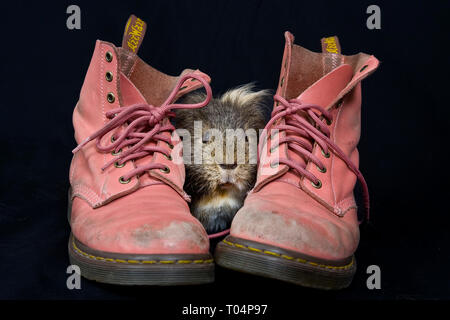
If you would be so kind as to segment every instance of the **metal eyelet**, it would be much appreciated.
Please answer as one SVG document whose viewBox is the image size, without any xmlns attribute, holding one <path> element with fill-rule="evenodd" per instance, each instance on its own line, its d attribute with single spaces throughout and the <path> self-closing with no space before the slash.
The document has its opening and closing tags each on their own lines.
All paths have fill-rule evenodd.
<svg viewBox="0 0 450 320">
<path fill-rule="evenodd" d="M 270 163 L 270 167 L 273 168 L 277 168 L 279 165 L 279 163 L 277 162 L 275 163 Z"/>
<path fill-rule="evenodd" d="M 316 184 L 313 182 L 311 182 L 312 186 L 318 189 L 320 189 L 322 187 L 322 183 L 319 179 L 317 184 Z"/>
<path fill-rule="evenodd" d="M 116 140 L 114 136 L 115 135 L 111 136 L 111 141 L 113 144 Z"/>
<path fill-rule="evenodd" d="M 360 70 L 359 72 L 363 72 L 368 66 L 369 65 L 364 65 Z"/>
<path fill-rule="evenodd" d="M 113 59 L 113 55 L 109 50 L 107 53 L 106 51 L 105 58 L 107 62 L 111 62 Z"/>
<path fill-rule="evenodd" d="M 332 124 L 332 119 L 326 119 L 326 124 L 329 126 L 333 125 Z"/>
<path fill-rule="evenodd" d="M 125 163 L 121 164 L 118 163 L 120 162 L 115 162 L 114 165 L 116 168 L 121 168 L 125 166 Z"/>
<path fill-rule="evenodd" d="M 329 158 L 330 157 L 330 153 L 328 151 L 325 155 L 325 153 L 323 149 L 321 151 L 322 155 L 326 158 Z"/>
<path fill-rule="evenodd" d="M 166 174 L 170 173 L 170 171 L 169 167 L 165 166 L 165 168 L 164 169 L 160 169 L 160 171 Z"/>
<path fill-rule="evenodd" d="M 324 173 L 328 172 L 327 171 L 326 167 L 324 166 L 322 170 L 319 166 L 316 165 L 317 168 L 319 172 Z"/>
<path fill-rule="evenodd" d="M 111 154 L 114 156 L 120 155 L 122 151 L 122 149 L 119 149 L 119 151 L 117 153 L 113 151 Z"/>
<path fill-rule="evenodd" d="M 166 159 L 170 161 L 172 161 L 172 156 L 170 155 L 166 156 L 168 155 L 163 154 Z"/>
<path fill-rule="evenodd" d="M 106 71 L 105 77 L 108 82 L 111 82 L 113 79 L 113 73 L 108 71 L 107 73 Z"/>
<path fill-rule="evenodd" d="M 107 95 L 107 101 L 110 103 L 114 103 L 115 99 L 115 97 L 113 93 L 111 92 L 110 91 Z"/>
<path fill-rule="evenodd" d="M 128 184 L 131 180 L 131 178 L 127 180 L 124 180 L 123 176 L 119 178 L 119 182 L 122 184 Z"/>
<path fill-rule="evenodd" d="M 284 77 L 282 77 L 280 83 L 280 87 L 283 87 L 284 81 Z"/>
<path fill-rule="evenodd" d="M 172 149 L 174 148 L 174 145 L 170 143 L 168 143 L 169 148 Z"/>
</svg>

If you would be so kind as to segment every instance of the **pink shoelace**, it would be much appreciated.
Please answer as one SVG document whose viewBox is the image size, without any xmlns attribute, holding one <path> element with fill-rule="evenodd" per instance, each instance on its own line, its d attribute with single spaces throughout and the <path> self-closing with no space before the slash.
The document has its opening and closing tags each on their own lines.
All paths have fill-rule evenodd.
<svg viewBox="0 0 450 320">
<path fill-rule="evenodd" d="M 174 116 L 172 110 L 179 109 L 190 109 L 201 108 L 207 105 L 210 101 L 212 97 L 212 92 L 208 82 L 198 75 L 191 73 L 180 78 L 177 84 L 165 102 L 159 107 L 147 104 L 138 104 L 112 109 L 106 113 L 106 117 L 111 120 L 102 128 L 88 137 L 73 150 L 73 154 L 77 152 L 92 140 L 97 139 L 96 146 L 99 151 L 106 153 L 113 152 L 118 156 L 105 164 L 101 169 L 104 170 L 113 164 L 120 166 L 126 162 L 139 159 L 158 152 L 168 156 L 170 155 L 170 150 L 166 148 L 149 145 L 149 142 L 165 141 L 170 148 L 171 142 L 170 138 L 161 134 L 164 132 L 171 132 L 176 129 L 171 123 L 162 124 L 165 118 Z M 175 104 L 173 103 L 183 84 L 187 79 L 195 79 L 201 82 L 206 91 L 206 97 L 204 101 L 196 104 Z M 130 171 L 121 178 L 125 183 L 135 176 L 138 176 L 152 169 L 165 169 L 164 165 L 160 163 L 149 163 L 141 165 Z M 112 137 L 110 144 L 102 145 L 101 141 L 104 136 L 113 130 L 116 131 Z M 215 238 L 227 234 L 230 230 L 226 230 L 218 233 L 209 235 L 209 238 Z M 122 128 L 126 125 L 125 129 Z"/>
<path fill-rule="evenodd" d="M 333 121 L 331 113 L 318 105 L 302 103 L 300 100 L 296 99 L 287 100 L 279 95 L 275 95 L 274 100 L 280 103 L 272 112 L 270 121 L 266 125 L 264 132 L 269 132 L 270 128 L 281 131 L 289 131 L 297 134 L 291 135 L 280 138 L 276 147 L 286 142 L 288 147 L 296 151 L 306 159 L 312 162 L 321 170 L 326 169 L 320 159 L 313 154 L 313 146 L 315 141 L 320 147 L 324 155 L 329 155 L 329 149 L 332 149 L 337 156 L 344 161 L 352 172 L 356 175 L 362 186 L 363 191 L 364 203 L 366 211 L 366 219 L 369 219 L 369 206 L 370 208 L 368 187 L 363 176 L 359 170 L 338 146 L 331 140 L 330 136 L 331 132 L 328 126 Z M 284 164 L 293 169 L 300 175 L 305 177 L 316 185 L 321 184 L 320 180 L 313 174 L 306 169 L 306 165 L 298 163 L 288 158 L 279 158 L 278 164 Z M 281 118 L 285 118 L 285 124 L 277 125 L 273 124 Z M 299 112 L 303 113 L 309 117 L 309 119 L 299 115 Z M 324 123 L 325 120 L 328 124 Z"/>
</svg>

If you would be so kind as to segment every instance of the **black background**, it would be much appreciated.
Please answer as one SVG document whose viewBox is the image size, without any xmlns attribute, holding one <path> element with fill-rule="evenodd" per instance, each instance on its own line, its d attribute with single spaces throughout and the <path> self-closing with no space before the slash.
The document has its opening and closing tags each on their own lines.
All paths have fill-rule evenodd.
<svg viewBox="0 0 450 320">
<path fill-rule="evenodd" d="M 192 303 L 267 303 L 277 309 L 282 298 L 287 309 L 305 300 L 450 299 L 448 211 L 448 187 L 444 186 L 448 169 L 447 144 L 441 141 L 449 126 L 447 94 L 448 90 L 448 37 L 449 2 L 363 1 L 343 2 L 327 1 L 118 1 L 12 2 L 2 8 L 0 145 L 0 299 L 146 299 L 152 307 L 170 298 L 180 305 Z M 68 260 L 67 242 L 70 231 L 66 215 L 69 164 L 75 144 L 71 117 L 97 38 L 120 45 L 126 20 L 132 12 L 148 23 L 148 30 L 139 54 L 147 63 L 168 74 L 177 74 L 186 67 L 198 68 L 212 76 L 212 88 L 216 94 L 237 85 L 256 80 L 259 88 L 276 88 L 284 45 L 283 31 L 289 30 L 296 36 L 296 43 L 315 51 L 320 51 L 320 37 L 338 35 L 345 55 L 363 52 L 375 55 L 381 62 L 380 68 L 363 83 L 362 135 L 359 147 L 361 158 L 360 167 L 369 185 L 372 205 L 372 217 L 370 223 L 361 227 L 361 241 L 357 253 L 358 270 L 351 287 L 334 293 L 314 290 L 217 268 L 215 284 L 193 287 L 133 288 L 111 286 L 82 280 L 82 290 L 68 290 L 66 286 Z M 381 7 L 382 30 L 368 30 L 366 9 L 372 3 Z M 382 290 L 368 290 L 366 268 L 373 264 L 381 267 Z M 81 30 L 68 30 L 66 9 L 72 3 L 81 7 Z"/>
</svg>

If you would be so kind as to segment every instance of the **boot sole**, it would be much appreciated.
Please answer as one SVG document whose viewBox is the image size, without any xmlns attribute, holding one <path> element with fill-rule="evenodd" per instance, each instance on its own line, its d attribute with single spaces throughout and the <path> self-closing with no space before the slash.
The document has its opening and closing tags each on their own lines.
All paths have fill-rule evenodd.
<svg viewBox="0 0 450 320">
<path fill-rule="evenodd" d="M 302 254 L 277 247 L 239 238 L 228 236 L 216 246 L 215 257 L 216 263 L 222 267 L 242 272 L 288 282 L 307 287 L 330 290 L 345 288 L 349 286 L 356 271 L 356 262 L 353 256 L 340 261 L 326 261 L 307 256 Z"/>
<path fill-rule="evenodd" d="M 124 254 L 105 252 L 92 249 L 83 244 L 79 241 L 71 234 L 68 246 L 70 264 L 79 266 L 82 276 L 88 279 L 104 283 L 123 285 L 158 285 L 162 286 L 177 285 L 190 285 L 210 283 L 214 281 L 214 262 L 211 254 L 201 254 L 197 255 L 191 254 L 150 255 L 132 254 Z"/>
</svg>

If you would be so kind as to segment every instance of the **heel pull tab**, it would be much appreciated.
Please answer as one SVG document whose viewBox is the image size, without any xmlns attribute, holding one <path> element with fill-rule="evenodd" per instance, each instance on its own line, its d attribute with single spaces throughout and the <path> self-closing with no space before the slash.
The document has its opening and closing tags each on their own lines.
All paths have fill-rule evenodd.
<svg viewBox="0 0 450 320">
<path fill-rule="evenodd" d="M 343 63 L 343 57 L 341 54 L 341 47 L 337 36 L 333 36 L 327 37 L 321 39 L 322 50 L 323 56 L 322 63 L 323 61 L 323 73 L 324 75 L 328 73 L 339 66 Z"/>
<path fill-rule="evenodd" d="M 132 14 L 127 21 L 124 32 L 122 44 L 122 48 L 127 50 L 132 53 L 137 54 L 138 51 L 146 32 L 147 25 L 144 21 Z"/>
</svg>

